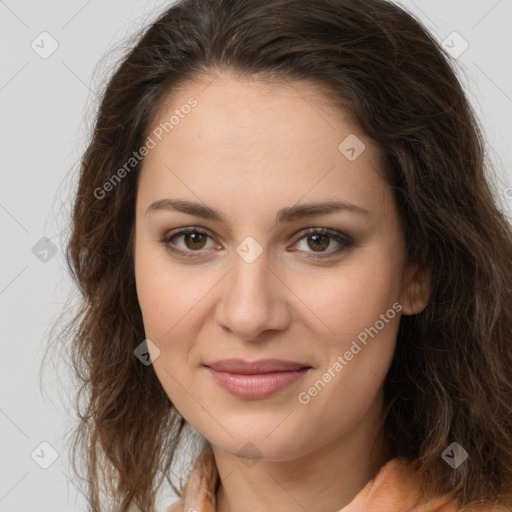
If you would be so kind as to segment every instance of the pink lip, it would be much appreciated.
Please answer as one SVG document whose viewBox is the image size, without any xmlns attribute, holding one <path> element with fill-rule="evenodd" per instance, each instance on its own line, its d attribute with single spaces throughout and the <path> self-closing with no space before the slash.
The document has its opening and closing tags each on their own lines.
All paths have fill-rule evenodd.
<svg viewBox="0 0 512 512">
<path fill-rule="evenodd" d="M 264 360 L 253 362 L 247 362 L 237 359 L 231 359 L 205 365 L 219 386 L 237 397 L 245 399 L 260 399 L 272 395 L 300 379 L 311 367 L 303 364 L 290 361 Z"/>
<path fill-rule="evenodd" d="M 304 368 L 309 368 L 310 365 L 303 363 L 287 360 L 269 359 L 265 359 L 254 361 L 245 361 L 241 359 L 228 359 L 204 364 L 204 365 L 218 371 L 222 371 L 241 374 L 257 374 L 284 371 L 298 370 Z"/>
</svg>

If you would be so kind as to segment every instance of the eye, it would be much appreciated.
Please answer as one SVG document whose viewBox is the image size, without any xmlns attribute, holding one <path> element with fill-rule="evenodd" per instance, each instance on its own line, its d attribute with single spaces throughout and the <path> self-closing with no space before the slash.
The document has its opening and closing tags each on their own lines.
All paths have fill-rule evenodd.
<svg viewBox="0 0 512 512">
<path fill-rule="evenodd" d="M 193 253 L 199 251 L 204 248 L 206 240 L 210 237 L 209 232 L 201 228 L 195 227 L 191 227 L 187 228 L 184 228 L 178 231 L 165 236 L 161 241 L 165 248 L 171 252 L 177 254 L 187 257 L 198 257 Z M 177 247 L 173 240 L 183 238 L 185 245 L 185 250 Z"/>
<path fill-rule="evenodd" d="M 305 232 L 302 232 L 302 236 L 296 240 L 295 245 L 303 240 L 305 241 L 305 247 L 313 250 L 307 258 L 325 258 L 330 257 L 353 245 L 354 241 L 349 236 L 337 231 L 324 228 L 311 228 Z M 190 258 L 199 257 L 201 252 L 205 248 L 208 238 L 214 239 L 207 230 L 197 227 L 187 227 L 175 232 L 171 232 L 160 241 L 169 252 Z M 333 239 L 340 247 L 329 251 L 324 251 L 330 246 Z M 182 237 L 185 248 L 181 248 L 174 242 Z M 221 249 L 222 247 L 217 244 L 214 248 Z M 293 252 L 298 249 L 286 249 Z M 310 252 L 306 250 L 299 250 L 299 252 Z"/>
<path fill-rule="evenodd" d="M 324 228 L 309 228 L 296 242 L 305 241 L 305 248 L 313 248 L 313 254 L 305 257 L 312 258 L 327 258 L 339 253 L 343 250 L 353 245 L 354 241 L 348 236 L 340 232 Z M 334 240 L 340 247 L 327 252 L 325 250 L 332 244 L 330 243 Z"/>
</svg>

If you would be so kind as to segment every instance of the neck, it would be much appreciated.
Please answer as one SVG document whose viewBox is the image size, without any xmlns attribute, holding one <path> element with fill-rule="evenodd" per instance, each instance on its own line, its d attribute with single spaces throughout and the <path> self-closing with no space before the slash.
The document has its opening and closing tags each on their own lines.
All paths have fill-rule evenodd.
<svg viewBox="0 0 512 512">
<path fill-rule="evenodd" d="M 292 459 L 276 461 L 263 457 L 251 465 L 247 461 L 214 446 L 212 448 L 220 478 L 216 496 L 216 512 L 267 512 L 271 510 L 279 510 L 283 512 L 336 512 L 348 505 L 367 483 L 375 477 L 379 470 L 392 456 L 385 439 L 381 423 L 383 410 L 379 407 L 370 407 L 366 416 L 348 432 L 339 437 L 319 445 L 312 451 L 304 450 L 302 454 Z"/>
</svg>

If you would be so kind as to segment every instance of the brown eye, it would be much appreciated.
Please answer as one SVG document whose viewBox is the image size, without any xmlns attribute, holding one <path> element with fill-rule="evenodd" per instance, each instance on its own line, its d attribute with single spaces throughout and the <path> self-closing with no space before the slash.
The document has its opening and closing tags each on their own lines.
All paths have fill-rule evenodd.
<svg viewBox="0 0 512 512">
<path fill-rule="evenodd" d="M 199 228 L 192 227 L 190 228 L 185 228 L 173 233 L 171 233 L 162 239 L 161 242 L 167 250 L 173 253 L 189 257 L 194 257 L 199 256 L 205 247 L 208 238 L 212 238 L 209 233 Z M 178 243 L 176 242 L 183 238 L 183 243 L 181 248 Z"/>
<path fill-rule="evenodd" d="M 189 249 L 194 250 L 202 249 L 204 247 L 207 237 L 203 233 L 195 232 L 187 233 L 182 235 L 185 244 Z"/>
<path fill-rule="evenodd" d="M 303 240 L 305 240 L 305 249 L 299 249 L 300 252 L 310 253 L 318 253 L 305 257 L 314 258 L 327 258 L 332 256 L 353 245 L 354 241 L 349 237 L 342 233 L 324 228 L 318 229 L 309 229 L 297 242 L 297 244 Z M 333 241 L 339 247 L 329 251 L 326 251 L 330 246 Z"/>
<path fill-rule="evenodd" d="M 310 228 L 294 245 L 296 246 L 304 240 L 306 241 L 305 248 L 297 250 L 309 254 L 308 258 L 329 258 L 339 253 L 345 249 L 353 245 L 354 241 L 349 237 L 343 233 L 325 228 Z M 190 227 L 178 230 L 169 234 L 160 241 L 168 251 L 178 255 L 191 258 L 200 257 L 208 248 L 206 246 L 208 239 L 215 239 L 208 231 L 195 227 Z M 327 250 L 333 243 L 339 246 L 331 250 Z M 181 248 L 178 242 L 181 238 L 183 241 Z M 213 244 L 215 248 L 220 249 L 222 246 Z M 291 249 L 292 252 L 298 249 Z"/>
<path fill-rule="evenodd" d="M 314 234 L 316 235 L 311 235 L 307 237 L 308 245 L 310 247 L 315 251 L 320 250 L 320 251 L 326 249 L 329 245 L 329 238 L 327 235 L 321 234 Z M 313 243 L 308 243 L 311 241 Z"/>
</svg>

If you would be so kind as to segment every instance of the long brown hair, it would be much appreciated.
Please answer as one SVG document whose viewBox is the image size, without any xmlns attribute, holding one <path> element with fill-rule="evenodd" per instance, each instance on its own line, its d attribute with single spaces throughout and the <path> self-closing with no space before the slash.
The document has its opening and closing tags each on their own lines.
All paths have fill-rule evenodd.
<svg viewBox="0 0 512 512">
<path fill-rule="evenodd" d="M 455 493 L 461 505 L 512 499 L 512 229 L 496 202 L 487 172 L 492 170 L 478 122 L 457 77 L 456 68 L 441 46 L 413 16 L 387 0 L 184 0 L 173 5 L 145 30 L 117 67 L 104 90 L 91 139 L 82 159 L 67 251 L 67 263 L 81 294 L 79 309 L 59 337 L 69 344 L 72 366 L 80 386 L 76 403 L 79 421 L 74 434 L 74 467 L 79 459 L 87 469 L 88 497 L 92 511 L 104 510 L 100 493 L 103 485 L 121 512 L 137 507 L 148 512 L 154 508 L 155 493 L 165 478 L 180 496 L 169 476 L 187 425 L 165 393 L 151 365 L 143 365 L 133 354 L 145 337 L 134 281 L 133 243 L 137 179 L 143 160 L 125 165 L 144 144 L 152 122 L 166 96 L 177 87 L 224 70 L 272 81 L 305 81 L 317 85 L 333 104 L 349 114 L 358 128 L 377 144 L 383 154 L 383 173 L 393 190 L 405 229 L 408 260 L 432 272 L 432 293 L 427 307 L 418 314 L 401 318 L 395 355 L 385 382 L 385 430 L 395 455 L 420 460 L 426 496 Z M 454 470 L 442 459 L 442 452 L 455 441 L 470 455 L 466 461 Z M 123 178 L 112 184 L 112 177 L 124 166 Z"/>
</svg>

